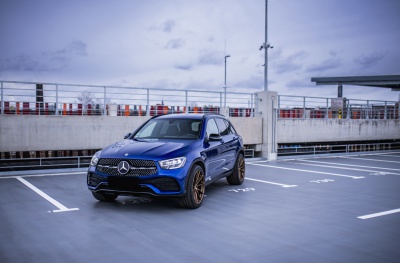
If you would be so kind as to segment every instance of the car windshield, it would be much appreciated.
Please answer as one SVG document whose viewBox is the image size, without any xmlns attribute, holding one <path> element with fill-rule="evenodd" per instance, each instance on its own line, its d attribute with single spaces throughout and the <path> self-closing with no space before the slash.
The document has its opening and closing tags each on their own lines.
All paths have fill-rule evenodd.
<svg viewBox="0 0 400 263">
<path fill-rule="evenodd" d="M 187 139 L 196 140 L 200 137 L 201 124 L 201 120 L 197 119 L 166 119 L 152 119 L 145 125 L 134 135 L 133 139 Z"/>
</svg>

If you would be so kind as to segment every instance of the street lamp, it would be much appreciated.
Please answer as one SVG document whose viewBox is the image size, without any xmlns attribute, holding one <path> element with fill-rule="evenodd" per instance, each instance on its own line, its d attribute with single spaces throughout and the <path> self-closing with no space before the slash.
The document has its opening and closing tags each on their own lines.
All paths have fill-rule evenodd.
<svg viewBox="0 0 400 263">
<path fill-rule="evenodd" d="M 226 91 L 227 87 L 226 80 L 227 72 L 226 74 L 227 70 L 226 72 L 227 66 L 227 58 L 231 56 L 229 55 L 225 55 L 225 72 L 224 87 L 224 108 L 226 108 Z"/>
</svg>

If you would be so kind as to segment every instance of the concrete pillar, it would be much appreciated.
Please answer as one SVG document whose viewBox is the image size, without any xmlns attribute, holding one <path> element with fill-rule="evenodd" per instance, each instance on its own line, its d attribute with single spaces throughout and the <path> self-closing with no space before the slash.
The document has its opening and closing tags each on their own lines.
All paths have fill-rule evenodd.
<svg viewBox="0 0 400 263">
<path fill-rule="evenodd" d="M 258 109 L 259 113 L 263 119 L 263 136 L 262 153 L 262 157 L 266 158 L 269 160 L 277 160 L 277 152 L 276 129 L 276 118 L 275 109 L 277 106 L 277 98 L 278 100 L 277 92 L 273 91 L 265 91 L 263 92 L 258 92 L 257 95 L 259 100 L 258 105 Z"/>
<path fill-rule="evenodd" d="M 343 96 L 343 88 L 342 83 L 338 83 L 338 98 L 342 98 Z"/>
<path fill-rule="evenodd" d="M 227 118 L 231 117 L 229 115 L 229 107 L 222 107 L 220 110 L 220 114 L 225 116 Z"/>
</svg>

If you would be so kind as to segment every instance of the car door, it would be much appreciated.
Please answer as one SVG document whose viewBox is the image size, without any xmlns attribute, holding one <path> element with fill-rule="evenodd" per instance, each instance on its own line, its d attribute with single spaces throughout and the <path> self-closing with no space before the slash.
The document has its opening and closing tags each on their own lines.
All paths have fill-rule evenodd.
<svg viewBox="0 0 400 263">
<path fill-rule="evenodd" d="M 206 167 L 206 176 L 205 181 L 207 182 L 217 178 L 219 174 L 223 171 L 224 163 L 224 159 L 221 155 L 223 145 L 222 140 L 209 140 L 210 135 L 219 136 L 219 130 L 214 118 L 207 119 L 206 128 L 206 132 L 205 136 L 206 138 L 204 142 L 204 149 L 203 154 Z"/>
<path fill-rule="evenodd" d="M 237 136 L 233 133 L 229 122 L 224 119 L 220 118 L 215 118 L 219 130 L 222 137 L 223 145 L 223 147 L 221 147 L 221 153 L 220 153 L 224 160 L 224 163 L 222 168 L 223 172 L 229 171 L 233 169 L 236 160 L 237 144 L 238 136 Z"/>
</svg>

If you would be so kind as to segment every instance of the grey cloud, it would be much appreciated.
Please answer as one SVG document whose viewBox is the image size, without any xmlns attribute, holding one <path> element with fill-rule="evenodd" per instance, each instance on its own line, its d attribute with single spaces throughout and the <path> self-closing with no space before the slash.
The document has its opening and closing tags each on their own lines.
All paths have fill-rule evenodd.
<svg viewBox="0 0 400 263">
<path fill-rule="evenodd" d="M 215 83 L 211 80 L 204 80 L 202 81 L 190 81 L 187 83 L 183 85 L 184 90 L 185 89 L 200 90 L 211 90 L 215 91 Z M 222 87 L 221 90 L 222 92 Z"/>
<path fill-rule="evenodd" d="M 150 30 L 160 30 L 167 33 L 171 33 L 174 29 L 176 26 L 176 22 L 177 21 L 170 19 L 161 24 L 150 27 Z"/>
<path fill-rule="evenodd" d="M 7 71 L 14 71 L 19 72 L 23 71 L 30 72 L 37 72 L 56 71 L 61 69 L 66 66 L 68 62 L 76 56 L 87 56 L 87 46 L 84 42 L 80 41 L 73 41 L 64 47 L 55 51 L 43 52 L 38 58 L 22 53 L 10 58 L 0 59 L 0 72 Z"/>
<path fill-rule="evenodd" d="M 43 55 L 49 57 L 51 60 L 68 61 L 71 59 L 75 56 L 86 56 L 87 54 L 87 44 L 84 42 L 79 40 L 75 40 L 70 43 L 63 48 L 59 49 L 55 51 L 48 52 L 44 52 Z"/>
<path fill-rule="evenodd" d="M 302 60 L 306 59 L 309 55 L 306 51 L 300 51 L 298 52 L 297 52 L 291 55 L 286 59 L 290 61 L 298 60 Z"/>
<path fill-rule="evenodd" d="M 175 66 L 173 66 L 177 69 L 184 70 L 191 70 L 193 69 L 193 65 L 188 63 L 189 64 L 175 64 Z"/>
<path fill-rule="evenodd" d="M 24 54 L 20 54 L 16 56 L 11 58 L 0 59 L 0 72 L 9 71 L 21 71 L 32 72 L 49 71 L 53 70 L 51 68 L 45 65 L 40 63 L 36 60 L 31 57 L 31 56 Z"/>
<path fill-rule="evenodd" d="M 219 65 L 223 63 L 223 57 L 219 52 L 213 51 L 203 51 L 200 55 L 198 59 L 198 63 L 201 65 Z"/>
<path fill-rule="evenodd" d="M 168 20 L 162 24 L 161 27 L 164 32 L 172 32 L 172 31 L 176 25 L 176 22 L 173 20 Z"/>
<path fill-rule="evenodd" d="M 185 42 L 184 39 L 178 38 L 174 39 L 172 39 L 166 44 L 165 48 L 170 49 L 177 49 L 183 46 L 184 46 Z"/>
<path fill-rule="evenodd" d="M 328 70 L 338 68 L 342 64 L 340 59 L 332 58 L 329 59 L 324 61 L 319 64 L 315 65 L 312 65 L 307 68 L 307 72 L 325 71 Z"/>
<path fill-rule="evenodd" d="M 78 56 L 86 56 L 87 54 L 87 44 L 84 42 L 79 40 L 75 40 L 70 43 L 64 48 L 57 51 L 58 53 L 75 55 Z"/>
<path fill-rule="evenodd" d="M 252 76 L 248 78 L 234 84 L 233 86 L 241 88 L 258 89 L 264 86 L 264 76 L 262 75 L 258 75 L 260 76 Z"/>
<path fill-rule="evenodd" d="M 291 55 L 286 58 L 283 59 L 279 59 L 279 62 L 277 62 L 271 65 L 274 70 L 279 74 L 283 73 L 292 72 L 302 68 L 302 64 L 301 62 L 307 58 L 309 54 L 308 53 L 304 51 L 300 51 Z"/>
<path fill-rule="evenodd" d="M 384 55 L 381 53 L 374 53 L 372 54 L 367 56 L 363 55 L 353 60 L 362 67 L 365 68 L 369 68 L 373 66 L 378 63 L 378 62 L 384 58 Z"/>
<path fill-rule="evenodd" d="M 294 79 L 286 83 L 286 87 L 291 88 L 300 88 L 310 86 L 311 82 L 309 80 L 299 79 Z"/>
<path fill-rule="evenodd" d="M 301 64 L 298 64 L 289 62 L 285 62 L 283 63 L 277 63 L 273 65 L 272 66 L 272 67 L 276 72 L 280 74 L 283 73 L 292 72 L 302 68 Z"/>
</svg>

